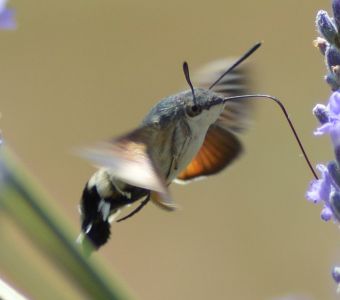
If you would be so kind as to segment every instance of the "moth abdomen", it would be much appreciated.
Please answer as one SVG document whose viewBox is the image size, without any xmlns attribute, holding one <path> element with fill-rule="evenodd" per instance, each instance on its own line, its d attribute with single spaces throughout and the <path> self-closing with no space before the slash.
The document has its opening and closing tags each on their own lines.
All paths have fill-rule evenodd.
<svg viewBox="0 0 340 300">
<path fill-rule="evenodd" d="M 110 175 L 110 170 L 100 169 L 92 176 L 85 186 L 82 194 L 80 206 L 82 237 L 86 236 L 93 246 L 97 249 L 106 243 L 110 237 L 111 231 L 111 224 L 119 214 L 122 208 L 148 195 L 149 191 L 145 189 L 132 186 L 122 182 Z M 82 238 L 78 240 L 82 243 Z"/>
</svg>

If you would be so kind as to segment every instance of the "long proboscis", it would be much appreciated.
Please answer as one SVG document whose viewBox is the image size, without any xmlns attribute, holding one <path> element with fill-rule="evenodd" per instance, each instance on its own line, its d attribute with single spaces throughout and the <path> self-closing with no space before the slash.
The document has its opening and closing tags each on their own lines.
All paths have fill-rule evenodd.
<svg viewBox="0 0 340 300">
<path fill-rule="evenodd" d="M 308 157 L 299 137 L 291 120 L 285 107 L 281 101 L 277 98 L 270 95 L 262 94 L 251 94 L 249 95 L 243 95 L 235 96 L 224 98 L 224 102 L 227 102 L 232 100 L 252 98 L 265 99 L 273 100 L 276 104 L 278 104 L 284 115 L 291 129 L 296 140 L 309 167 L 315 179 L 319 179 Z"/>
</svg>

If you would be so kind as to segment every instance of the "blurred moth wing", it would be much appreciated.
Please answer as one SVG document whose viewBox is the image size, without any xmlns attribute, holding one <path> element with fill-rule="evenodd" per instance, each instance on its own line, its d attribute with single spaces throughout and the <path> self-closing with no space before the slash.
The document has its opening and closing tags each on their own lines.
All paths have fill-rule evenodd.
<svg viewBox="0 0 340 300">
<path fill-rule="evenodd" d="M 208 130 L 201 148 L 193 159 L 184 170 L 182 170 L 175 180 L 176 183 L 184 184 L 219 172 L 231 164 L 242 152 L 243 146 L 236 135 L 249 127 L 250 115 L 253 109 L 253 104 L 249 101 L 235 101 L 226 102 L 224 109 L 216 122 L 212 124 Z M 250 93 L 247 88 L 249 84 L 248 80 L 249 76 L 244 76 L 250 72 L 243 66 L 239 66 L 227 75 L 212 88 L 213 91 L 225 97 L 240 95 Z M 213 62 L 207 65 L 197 72 L 194 78 L 197 86 L 208 89 L 213 82 L 226 70 L 231 61 L 227 59 L 221 59 Z"/>
<path fill-rule="evenodd" d="M 226 167 L 242 153 L 242 147 L 240 141 L 231 133 L 216 125 L 212 125 L 208 131 L 203 144 L 198 153 L 186 168 L 178 176 L 175 182 L 180 183 L 185 183 L 194 179 L 198 179 L 218 173 Z"/>
<path fill-rule="evenodd" d="M 234 133 L 240 133 L 249 128 L 251 124 L 251 116 L 253 112 L 254 106 L 252 101 L 238 100 L 233 101 L 228 101 L 225 105 L 224 109 L 215 124 L 225 129 Z M 222 95 L 224 97 L 228 97 L 240 95 L 251 94 L 249 87 L 252 85 L 251 78 L 251 68 L 249 67 L 249 63 L 244 63 L 233 70 L 220 80 L 212 89 L 215 93 Z M 194 74 L 193 79 L 197 87 L 208 89 L 211 85 L 228 67 L 234 60 L 232 59 L 219 59 L 205 65 Z"/>
<path fill-rule="evenodd" d="M 149 146 L 147 142 L 147 135 L 149 131 L 145 128 L 141 127 L 127 134 L 109 142 L 104 142 L 99 144 L 95 147 L 86 148 L 80 151 L 80 155 L 93 163 L 96 167 L 109 168 L 111 173 L 118 179 L 131 185 L 154 191 L 156 196 L 152 200 L 161 206 L 170 210 L 175 209 L 175 204 L 174 204 L 164 179 L 154 161 L 149 153 Z"/>
</svg>

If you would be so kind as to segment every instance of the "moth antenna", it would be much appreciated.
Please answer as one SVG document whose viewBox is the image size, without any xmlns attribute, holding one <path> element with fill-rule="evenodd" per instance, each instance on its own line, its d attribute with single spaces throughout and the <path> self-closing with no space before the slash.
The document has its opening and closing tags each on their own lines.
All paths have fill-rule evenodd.
<svg viewBox="0 0 340 300">
<path fill-rule="evenodd" d="M 292 131 L 297 142 L 310 169 L 314 177 L 318 180 L 318 177 L 308 157 L 299 137 L 291 120 L 290 119 L 286 109 L 282 102 L 277 98 L 270 95 L 258 94 L 255 94 L 251 95 L 243 95 L 228 97 L 224 98 L 224 102 L 227 102 L 233 100 L 249 98 L 259 98 L 268 99 L 272 100 L 278 104 L 284 115 Z"/>
<path fill-rule="evenodd" d="M 188 64 L 186 61 L 183 64 L 183 70 L 186 80 L 189 85 L 192 92 L 194 104 L 196 105 L 197 103 L 195 94 L 194 89 L 192 83 L 190 79 L 190 76 Z"/>
<path fill-rule="evenodd" d="M 222 80 L 224 76 L 225 76 L 238 66 L 240 64 L 251 55 L 261 46 L 261 42 L 258 42 L 253 46 L 246 52 L 233 64 L 212 84 L 208 89 L 210 90 Z"/>
</svg>

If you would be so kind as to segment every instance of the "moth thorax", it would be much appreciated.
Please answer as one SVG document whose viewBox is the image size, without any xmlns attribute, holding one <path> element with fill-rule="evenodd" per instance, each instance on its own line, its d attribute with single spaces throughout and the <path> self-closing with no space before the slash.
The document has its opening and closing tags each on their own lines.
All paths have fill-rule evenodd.
<svg viewBox="0 0 340 300">
<path fill-rule="evenodd" d="M 122 196 L 130 198 L 129 193 L 124 191 L 127 186 L 127 184 L 114 177 L 112 173 L 109 169 L 102 168 L 97 171 L 90 179 L 88 183 L 88 189 L 95 187 L 100 197 L 104 199 L 109 198 L 116 196 Z"/>
</svg>

